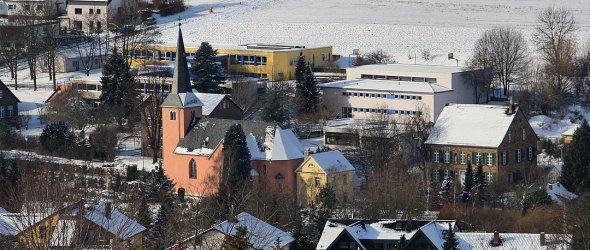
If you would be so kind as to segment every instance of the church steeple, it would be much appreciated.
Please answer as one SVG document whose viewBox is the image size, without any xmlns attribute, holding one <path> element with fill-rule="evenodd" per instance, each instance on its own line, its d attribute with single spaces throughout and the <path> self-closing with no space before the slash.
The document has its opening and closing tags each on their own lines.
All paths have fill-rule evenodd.
<svg viewBox="0 0 590 250">
<path fill-rule="evenodd" d="M 176 57 L 172 87 L 171 91 L 162 104 L 161 107 L 170 107 L 181 108 L 201 106 L 204 104 L 200 101 L 192 91 L 190 81 L 188 66 L 185 53 L 185 49 L 181 30 L 179 26 L 177 46 L 176 51 Z"/>
<path fill-rule="evenodd" d="M 172 93 L 178 94 L 185 93 L 190 91 L 190 79 L 189 74 L 185 52 L 185 48 L 181 28 L 179 27 L 178 39 L 177 43 L 176 54 L 176 58 L 174 72 L 174 76 L 172 88 Z"/>
</svg>

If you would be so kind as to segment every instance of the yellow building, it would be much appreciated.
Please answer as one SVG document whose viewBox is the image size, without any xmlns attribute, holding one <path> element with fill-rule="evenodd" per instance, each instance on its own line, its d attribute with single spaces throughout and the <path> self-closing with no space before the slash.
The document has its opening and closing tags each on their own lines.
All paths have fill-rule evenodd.
<svg viewBox="0 0 590 250">
<path fill-rule="evenodd" d="M 233 46 L 212 44 L 217 51 L 218 55 L 218 59 L 228 74 L 236 74 L 250 77 L 263 78 L 271 81 L 288 80 L 293 80 L 295 77 L 295 69 L 297 60 L 300 54 L 304 56 L 307 62 L 315 68 L 320 68 L 325 67 L 332 63 L 332 46 L 299 46 L 279 44 L 248 44 Z M 173 61 L 175 57 L 176 42 L 147 46 L 133 52 L 133 56 L 134 60 L 132 66 L 155 64 L 159 62 Z M 185 50 L 190 62 L 190 57 L 194 55 L 200 44 L 190 43 L 185 43 Z"/>
<path fill-rule="evenodd" d="M 321 205 L 319 199 L 319 194 L 322 188 L 328 186 L 334 191 L 338 204 L 346 204 L 352 202 L 353 196 L 353 176 L 355 169 L 340 151 L 331 151 L 313 154 L 306 159 L 295 172 L 297 173 L 297 195 L 298 201 L 300 206 Z"/>
</svg>

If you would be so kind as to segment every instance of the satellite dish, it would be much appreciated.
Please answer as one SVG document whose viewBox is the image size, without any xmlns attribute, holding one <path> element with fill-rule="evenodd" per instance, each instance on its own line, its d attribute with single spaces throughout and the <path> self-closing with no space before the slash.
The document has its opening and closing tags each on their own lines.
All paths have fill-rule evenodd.
<svg viewBox="0 0 590 250">
<path fill-rule="evenodd" d="M 448 53 L 448 60 L 455 59 L 453 53 Z"/>
</svg>

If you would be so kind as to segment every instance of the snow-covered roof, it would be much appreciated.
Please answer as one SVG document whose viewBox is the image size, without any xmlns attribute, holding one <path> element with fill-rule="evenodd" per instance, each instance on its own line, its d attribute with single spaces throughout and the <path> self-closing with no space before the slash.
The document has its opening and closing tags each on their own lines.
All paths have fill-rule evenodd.
<svg viewBox="0 0 590 250">
<path fill-rule="evenodd" d="M 292 131 L 293 130 L 287 129 L 282 129 L 277 126 L 275 130 L 275 134 L 273 143 L 270 149 L 270 160 L 287 160 L 298 159 L 303 158 L 303 146 Z"/>
<path fill-rule="evenodd" d="M 541 247 L 540 240 L 541 234 L 521 233 L 500 233 L 501 245 L 492 247 L 490 244 L 493 238 L 493 233 L 470 233 L 458 232 L 455 234 L 459 244 L 459 249 L 466 250 L 483 250 L 492 249 L 496 250 L 529 249 L 569 249 L 569 245 L 563 242 L 568 242 L 571 237 L 566 235 L 548 234 L 545 235 L 546 239 L 546 245 Z M 442 250 L 442 245 L 438 248 Z"/>
<path fill-rule="evenodd" d="M 318 165 L 318 167 L 322 168 L 325 173 L 328 174 L 342 172 L 354 171 L 355 169 L 339 150 L 330 151 L 318 153 L 310 155 L 309 159 L 313 159 Z M 301 168 L 305 165 L 305 161 L 304 163 L 295 171 L 301 171 Z"/>
<path fill-rule="evenodd" d="M 424 143 L 434 145 L 470 146 L 495 148 L 500 145 L 517 113 L 507 114 L 507 107 L 495 105 L 457 104 L 451 104 L 443 109 L 436 122 L 429 137 Z"/>
<path fill-rule="evenodd" d="M 455 225 L 455 221 L 437 221 L 407 220 L 390 220 L 368 221 L 358 220 L 360 221 L 352 221 L 346 220 L 342 221 L 336 220 L 328 220 L 325 225 L 316 249 L 327 249 L 338 239 L 340 235 L 346 232 L 358 243 L 360 248 L 366 249 L 361 242 L 364 240 L 397 241 L 404 235 L 407 240 L 410 240 L 419 229 L 431 225 L 437 225 L 437 228 L 443 228 L 439 225 L 446 225 L 447 229 L 449 222 L 454 229 Z"/>
<path fill-rule="evenodd" d="M 197 90 L 193 89 L 192 91 L 196 96 L 202 103 L 202 114 L 205 116 L 209 116 L 210 114 L 219 104 L 226 96 L 225 94 L 200 93 Z"/>
<path fill-rule="evenodd" d="M 453 90 L 436 84 L 425 82 L 398 81 L 390 80 L 361 79 L 354 79 L 352 80 L 345 80 L 326 83 L 318 85 L 322 88 L 337 88 L 351 90 L 383 91 L 392 92 L 401 92 L 424 93 L 435 93 L 451 91 Z"/>
<path fill-rule="evenodd" d="M 116 208 L 111 208 L 111 214 L 108 218 L 105 213 L 106 203 L 100 202 L 91 210 L 89 210 L 84 214 L 85 218 L 91 221 L 119 238 L 124 240 L 134 236 L 146 230 L 146 228 L 131 218 L 128 217 L 120 212 Z"/>
<path fill-rule="evenodd" d="M 450 222 L 444 223 L 433 221 L 424 226 L 420 228 L 420 230 L 432 243 L 434 245 L 440 249 L 442 249 L 442 247 L 445 241 L 444 237 L 449 228 L 449 223 L 452 229 L 456 231 L 458 229 L 454 227 L 456 226 L 454 222 Z"/>
<path fill-rule="evenodd" d="M 559 183 L 555 183 L 553 184 L 548 184 L 545 189 L 547 193 L 551 198 L 553 201 L 559 204 L 563 204 L 563 203 L 562 199 L 571 200 L 575 199 L 579 196 L 567 190 L 564 186 Z"/>
<path fill-rule="evenodd" d="M 373 64 L 369 65 L 363 65 L 354 68 L 360 70 L 371 70 L 394 71 L 413 72 L 432 73 L 453 73 L 466 71 L 463 67 L 457 66 L 430 65 L 411 64 Z"/>
<path fill-rule="evenodd" d="M 278 43 L 268 44 L 270 43 L 247 43 L 239 45 L 231 44 L 211 44 L 212 47 L 217 50 L 235 50 L 252 51 L 269 52 L 273 53 L 278 52 L 283 52 L 300 51 L 308 49 L 327 48 L 332 47 L 328 45 L 314 45 L 310 44 L 302 45 L 297 45 Z M 191 49 L 198 49 L 202 43 L 189 42 L 185 43 L 186 48 Z M 166 41 L 162 43 L 165 47 L 172 47 L 176 46 L 176 41 Z"/>
<path fill-rule="evenodd" d="M 278 238 L 281 248 L 290 244 L 295 240 L 290 234 L 275 227 L 245 212 L 242 212 L 236 216 L 236 221 L 225 221 L 212 228 L 212 229 L 228 235 L 234 236 L 239 228 L 242 227 L 246 228 L 249 242 L 255 249 L 269 250 L 273 250 Z"/>
<path fill-rule="evenodd" d="M 579 124 L 576 124 L 570 128 L 564 132 L 563 131 L 562 136 L 573 136 L 575 132 L 580 126 Z"/>
<path fill-rule="evenodd" d="M 39 222 L 45 218 L 46 218 L 46 214 L 34 213 L 2 213 L 0 216 L 0 235 L 9 236 L 15 236 Z"/>
</svg>

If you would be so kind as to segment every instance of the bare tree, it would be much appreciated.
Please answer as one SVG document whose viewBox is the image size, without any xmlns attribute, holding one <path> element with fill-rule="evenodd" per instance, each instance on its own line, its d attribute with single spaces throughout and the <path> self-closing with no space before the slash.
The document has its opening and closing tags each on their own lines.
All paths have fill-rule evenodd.
<svg viewBox="0 0 590 250">
<path fill-rule="evenodd" d="M 18 90 L 18 69 L 19 59 L 22 55 L 22 51 L 24 50 L 25 38 L 24 33 L 20 25 L 7 25 L 5 26 L 0 26 L 0 35 L 3 39 L 0 39 L 0 58 L 4 64 L 6 64 L 10 70 L 11 76 L 14 79 L 15 89 Z"/>
<path fill-rule="evenodd" d="M 92 107 L 83 97 L 81 93 L 73 87 L 62 92 L 49 102 L 45 109 L 46 114 L 42 114 L 46 120 L 50 122 L 63 122 L 77 129 L 84 129 L 91 121 L 91 114 Z"/>
<path fill-rule="evenodd" d="M 144 84 L 147 84 L 146 89 L 149 85 L 153 87 L 153 92 L 146 95 L 139 109 L 141 113 L 141 125 L 144 132 L 144 136 L 147 140 L 147 144 L 151 151 L 153 163 L 157 162 L 161 147 L 162 127 L 162 122 L 161 117 L 162 115 L 160 106 L 165 96 L 166 96 L 163 89 L 165 78 L 159 74 L 158 68 L 146 67 L 150 71 L 154 71 L 151 76 L 143 78 Z"/>
<path fill-rule="evenodd" d="M 378 64 L 391 63 L 395 63 L 396 61 L 392 56 L 388 54 L 382 49 L 379 49 L 372 52 L 365 54 L 363 59 L 363 63 L 366 64 Z"/>
<path fill-rule="evenodd" d="M 520 32 L 508 27 L 500 27 L 485 31 L 483 35 L 476 41 L 474 54 L 471 65 L 482 68 L 489 68 L 502 86 L 504 95 L 507 96 L 510 94 L 510 84 L 514 82 L 525 69 L 528 60 L 527 55 L 527 45 L 523 36 Z"/>
<path fill-rule="evenodd" d="M 567 94 L 571 87 L 573 82 L 567 77 L 573 74 L 573 62 L 576 52 L 576 43 L 574 34 L 577 29 L 577 25 L 572 12 L 566 9 L 547 8 L 538 17 L 539 23 L 533 36 L 533 40 L 538 49 L 545 64 L 545 70 L 550 79 L 547 84 L 552 94 L 560 99 Z"/>
<path fill-rule="evenodd" d="M 237 76 L 231 79 L 232 85 L 232 92 L 231 97 L 233 101 L 246 111 L 256 104 L 258 100 L 257 85 L 258 87 L 256 80 L 244 78 L 243 76 Z"/>
<path fill-rule="evenodd" d="M 473 59 L 466 61 L 466 65 L 467 71 L 463 73 L 464 77 L 465 83 L 473 88 L 475 97 L 476 103 L 480 103 L 480 102 L 484 97 L 486 102 L 490 101 L 489 100 L 489 94 L 491 90 L 492 78 L 492 70 L 489 68 L 480 68 L 477 61 L 476 63 Z"/>
</svg>

